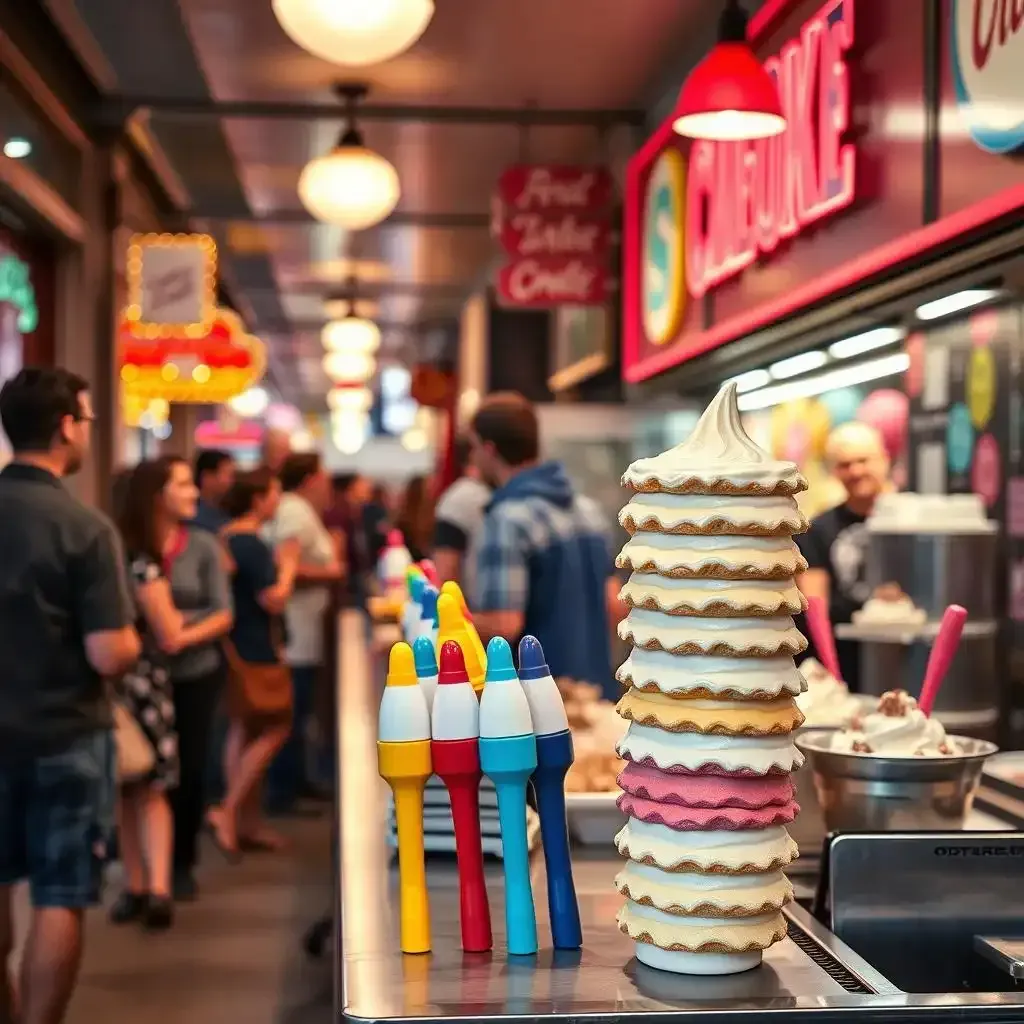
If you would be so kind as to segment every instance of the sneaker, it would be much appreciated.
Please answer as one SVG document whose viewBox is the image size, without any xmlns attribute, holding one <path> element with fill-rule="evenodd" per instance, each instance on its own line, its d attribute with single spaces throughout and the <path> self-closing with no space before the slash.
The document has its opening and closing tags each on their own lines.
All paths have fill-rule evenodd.
<svg viewBox="0 0 1024 1024">
<path fill-rule="evenodd" d="M 174 912 L 172 898 L 164 896 L 152 896 L 148 899 L 142 922 L 145 929 L 151 931 L 160 931 L 169 929 L 173 923 Z"/>
<path fill-rule="evenodd" d="M 109 920 L 116 925 L 127 924 L 141 920 L 146 913 L 148 904 L 148 897 L 145 893 L 141 894 L 123 891 L 111 907 L 109 914 Z"/>
<path fill-rule="evenodd" d="M 198 886 L 194 876 L 191 871 L 182 871 L 175 872 L 173 882 L 173 897 L 175 902 L 192 902 L 198 898 Z"/>
</svg>

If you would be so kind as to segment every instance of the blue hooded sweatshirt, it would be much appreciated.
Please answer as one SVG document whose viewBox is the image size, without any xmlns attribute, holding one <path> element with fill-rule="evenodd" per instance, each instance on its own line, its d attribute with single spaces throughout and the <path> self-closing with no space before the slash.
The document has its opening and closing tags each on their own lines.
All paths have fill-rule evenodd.
<svg viewBox="0 0 1024 1024">
<path fill-rule="evenodd" d="M 487 508 L 477 550 L 475 608 L 481 612 L 520 611 L 524 613 L 524 631 L 540 639 L 553 676 L 600 685 L 606 696 L 614 697 L 618 689 L 612 675 L 605 582 L 615 573 L 609 533 L 603 512 L 594 500 L 575 494 L 563 467 L 558 462 L 548 462 L 523 470 L 495 492 Z"/>
</svg>

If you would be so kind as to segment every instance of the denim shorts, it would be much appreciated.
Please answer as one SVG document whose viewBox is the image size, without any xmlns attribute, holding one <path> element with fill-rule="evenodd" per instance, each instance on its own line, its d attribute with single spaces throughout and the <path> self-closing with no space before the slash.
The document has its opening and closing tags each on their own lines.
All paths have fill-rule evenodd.
<svg viewBox="0 0 1024 1024">
<path fill-rule="evenodd" d="M 85 908 L 100 902 L 103 873 L 114 825 L 115 797 L 115 750 L 112 732 L 104 729 L 75 739 L 61 752 L 21 757 L 0 764 L 0 886 L 29 880 L 32 905 L 39 907 Z"/>
</svg>

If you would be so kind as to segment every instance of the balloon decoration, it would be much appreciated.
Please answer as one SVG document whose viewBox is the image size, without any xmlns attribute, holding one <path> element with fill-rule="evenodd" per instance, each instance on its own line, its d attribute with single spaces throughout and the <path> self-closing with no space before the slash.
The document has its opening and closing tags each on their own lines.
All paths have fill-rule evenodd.
<svg viewBox="0 0 1024 1024">
<path fill-rule="evenodd" d="M 146 400 L 159 399 L 174 403 L 216 404 L 226 402 L 259 382 L 265 370 L 266 356 L 263 343 L 246 332 L 240 319 L 232 310 L 218 309 L 211 327 L 200 337 L 191 337 L 182 332 L 155 338 L 141 337 L 127 315 L 122 320 L 119 331 L 120 375 L 126 398 Z"/>
<path fill-rule="evenodd" d="M 889 457 L 895 461 L 902 456 L 906 444 L 909 413 L 909 400 L 903 392 L 890 388 L 883 388 L 871 392 L 860 405 L 857 414 L 857 419 L 874 427 L 881 434 Z"/>
<path fill-rule="evenodd" d="M 855 419 L 864 394 L 864 389 L 850 386 L 833 390 L 819 395 L 818 399 L 827 411 L 829 416 L 832 428 Z"/>
</svg>

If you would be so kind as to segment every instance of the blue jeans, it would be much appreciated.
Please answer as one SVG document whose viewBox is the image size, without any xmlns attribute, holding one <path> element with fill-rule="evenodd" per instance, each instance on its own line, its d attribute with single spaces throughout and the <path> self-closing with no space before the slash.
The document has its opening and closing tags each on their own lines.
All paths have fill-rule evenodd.
<svg viewBox="0 0 1024 1024">
<path fill-rule="evenodd" d="M 314 710 L 315 684 L 319 666 L 293 666 L 291 671 L 293 692 L 293 717 L 290 735 L 270 766 L 267 774 L 266 801 L 267 807 L 278 812 L 292 809 L 308 785 L 308 733 Z"/>
<path fill-rule="evenodd" d="M 35 755 L 14 755 L 0 763 L 0 886 L 8 886 L 27 879 L 30 883 L 31 900 L 35 907 L 83 908 L 97 904 L 101 896 L 103 870 L 114 829 L 115 793 L 115 744 L 111 730 L 99 730 L 77 738 L 57 752 Z"/>
</svg>

